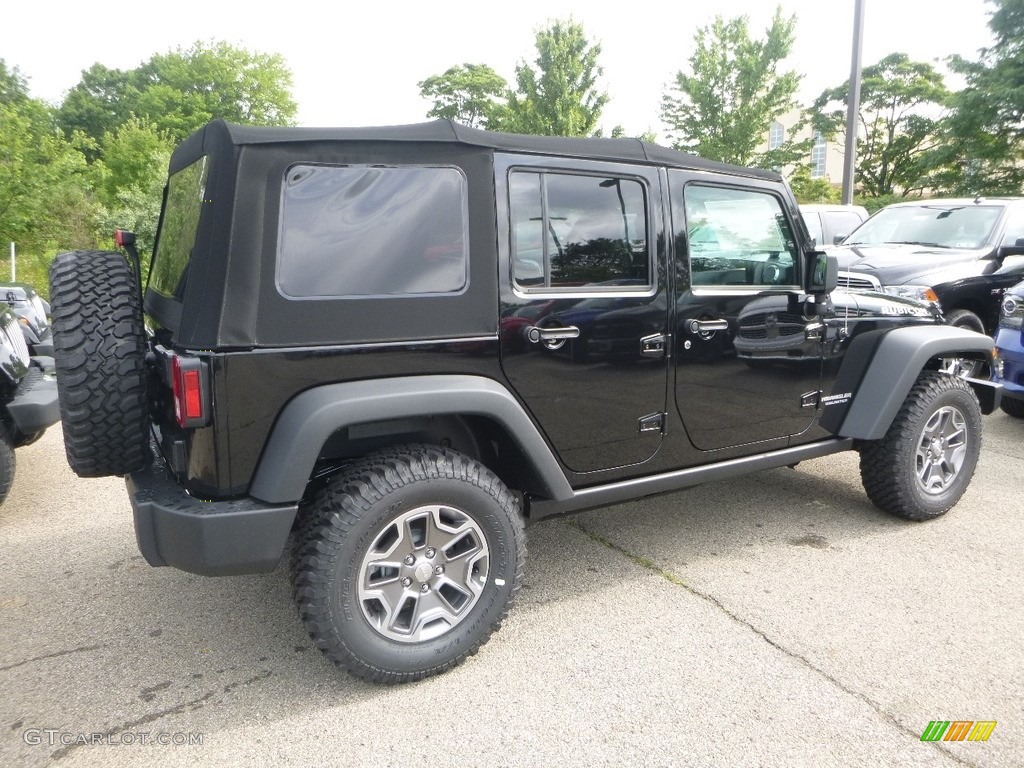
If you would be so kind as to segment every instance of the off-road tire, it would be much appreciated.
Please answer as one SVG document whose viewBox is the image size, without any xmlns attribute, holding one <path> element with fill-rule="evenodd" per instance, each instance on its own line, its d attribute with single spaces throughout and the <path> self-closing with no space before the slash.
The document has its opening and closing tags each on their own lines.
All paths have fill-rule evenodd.
<svg viewBox="0 0 1024 768">
<path fill-rule="evenodd" d="M 372 682 L 390 684 L 414 681 L 446 671 L 477 652 L 502 623 L 523 580 L 526 547 L 523 521 L 516 497 L 488 468 L 463 454 L 437 446 L 409 445 L 384 450 L 357 461 L 325 485 L 302 510 L 295 535 L 291 560 L 293 587 L 299 614 L 315 643 L 327 657 L 356 677 Z M 479 594 L 453 626 L 428 639 L 394 640 L 371 621 L 367 600 L 358 599 L 370 576 L 366 563 L 378 550 L 373 549 L 406 516 L 432 505 L 452 509 L 469 518 L 481 533 L 488 553 L 486 575 Z M 404 538 L 393 555 L 400 559 L 409 548 Z M 420 553 L 429 551 L 429 533 Z M 458 572 L 453 560 L 448 561 L 452 574 Z M 419 585 L 412 583 L 413 594 Z"/>
<path fill-rule="evenodd" d="M 975 331 L 982 334 L 986 333 L 984 323 L 980 317 L 975 313 L 965 309 L 957 309 L 950 312 L 946 315 L 946 320 L 949 325 Z"/>
<path fill-rule="evenodd" d="M 968 486 L 975 470 L 981 447 L 981 411 L 976 395 L 963 379 L 931 371 L 924 371 L 912 388 L 884 437 L 879 440 L 866 442 L 860 446 L 860 470 L 863 485 L 871 502 L 884 511 L 910 520 L 924 520 L 939 517 L 956 504 Z M 941 476 L 936 478 L 928 469 L 937 465 L 943 476 L 949 470 L 948 480 Z M 926 490 L 923 476 L 939 485 L 930 492 Z M 941 452 L 943 461 L 935 461 Z"/>
<path fill-rule="evenodd" d="M 16 466 L 16 457 L 12 439 L 6 427 L 0 422 L 0 505 L 4 502 L 13 484 Z"/>
<path fill-rule="evenodd" d="M 1024 399 L 1007 397 L 1005 393 L 1001 400 L 1001 409 L 1007 414 L 1016 418 L 1024 418 Z"/>
<path fill-rule="evenodd" d="M 148 456 L 148 413 L 145 357 L 146 347 L 137 278 L 127 260 L 119 252 L 77 251 L 58 255 L 50 268 L 50 295 L 58 392 L 67 461 L 78 476 L 87 477 L 123 475 L 143 468 Z"/>
</svg>

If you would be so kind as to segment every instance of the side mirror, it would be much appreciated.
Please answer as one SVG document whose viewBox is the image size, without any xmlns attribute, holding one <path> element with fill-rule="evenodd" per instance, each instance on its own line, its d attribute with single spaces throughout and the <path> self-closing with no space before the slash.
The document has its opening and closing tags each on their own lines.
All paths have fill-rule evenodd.
<svg viewBox="0 0 1024 768">
<path fill-rule="evenodd" d="M 1011 256 L 1020 256 L 1024 255 L 1024 238 L 1018 238 L 1013 245 L 1003 245 L 998 248 L 996 252 L 996 258 L 1000 259 Z"/>
<path fill-rule="evenodd" d="M 829 294 L 835 290 L 838 285 L 838 274 L 839 270 L 837 257 L 821 251 L 812 251 L 806 257 L 805 283 L 804 288 L 807 293 L 816 295 Z"/>
<path fill-rule="evenodd" d="M 843 241 L 849 236 L 849 233 L 842 233 L 834 235 L 833 240 L 833 245 L 841 245 Z"/>
</svg>

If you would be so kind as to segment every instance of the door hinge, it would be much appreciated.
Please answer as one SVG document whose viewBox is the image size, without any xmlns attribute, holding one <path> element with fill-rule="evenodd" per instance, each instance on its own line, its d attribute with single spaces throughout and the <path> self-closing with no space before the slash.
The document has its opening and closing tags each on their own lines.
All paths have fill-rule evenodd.
<svg viewBox="0 0 1024 768">
<path fill-rule="evenodd" d="M 809 392 L 800 396 L 800 408 L 818 408 L 823 392 L 819 390 L 817 391 Z"/>
<path fill-rule="evenodd" d="M 649 432 L 664 432 L 665 419 L 666 413 L 655 413 L 640 418 L 638 431 L 642 433 Z"/>
</svg>

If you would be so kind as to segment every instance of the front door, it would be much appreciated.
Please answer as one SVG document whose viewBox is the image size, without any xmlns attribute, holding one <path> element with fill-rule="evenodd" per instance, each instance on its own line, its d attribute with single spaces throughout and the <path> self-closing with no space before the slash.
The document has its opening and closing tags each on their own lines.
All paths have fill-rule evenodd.
<svg viewBox="0 0 1024 768">
<path fill-rule="evenodd" d="M 507 270 L 502 276 L 501 350 L 503 371 L 567 468 L 579 474 L 640 464 L 654 455 L 662 441 L 667 382 L 668 314 L 665 243 L 659 177 L 655 169 L 614 164 L 498 157 L 496 163 L 501 248 Z"/>
<path fill-rule="evenodd" d="M 785 440 L 808 429 L 815 418 L 821 377 L 824 325 L 820 316 L 806 314 L 801 284 L 800 253 L 792 220 L 775 186 L 755 179 L 727 186 L 703 181 L 696 175 L 670 171 L 676 268 L 675 402 L 693 446 L 708 451 L 773 440 Z"/>
</svg>

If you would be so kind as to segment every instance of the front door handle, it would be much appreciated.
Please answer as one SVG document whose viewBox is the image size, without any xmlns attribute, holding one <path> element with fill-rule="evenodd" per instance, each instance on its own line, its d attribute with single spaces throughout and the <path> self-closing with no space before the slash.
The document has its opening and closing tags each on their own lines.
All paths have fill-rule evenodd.
<svg viewBox="0 0 1024 768">
<path fill-rule="evenodd" d="M 527 327 L 527 338 L 534 343 L 551 341 L 552 342 L 577 338 L 581 335 L 579 328 L 572 326 L 545 328 L 534 326 Z"/>
<path fill-rule="evenodd" d="M 687 327 L 690 332 L 695 335 L 701 335 L 710 334 L 719 331 L 724 331 L 728 330 L 729 326 L 728 320 L 723 319 L 717 320 L 699 320 L 693 319 L 688 322 Z"/>
</svg>

